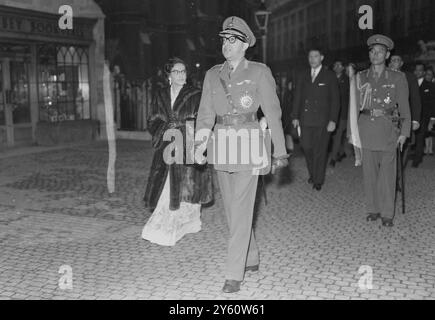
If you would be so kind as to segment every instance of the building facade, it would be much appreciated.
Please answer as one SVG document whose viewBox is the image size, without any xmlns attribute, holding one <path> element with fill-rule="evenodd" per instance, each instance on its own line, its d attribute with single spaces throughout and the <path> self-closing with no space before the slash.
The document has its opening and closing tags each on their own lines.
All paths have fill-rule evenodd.
<svg viewBox="0 0 435 320">
<path fill-rule="evenodd" d="M 65 2 L 58 0 L 54 1 L 32 0 L 28 1 L 8 0 L 0 0 L 0 146 L 10 146 L 36 144 L 55 144 L 96 138 L 99 132 L 106 132 L 98 129 L 105 121 L 103 87 L 104 47 L 104 15 L 98 6 L 91 0 L 71 0 L 67 2 L 73 10 L 73 28 L 69 30 L 61 30 L 59 26 L 59 9 Z"/>
<path fill-rule="evenodd" d="M 332 63 L 334 59 L 356 62 L 362 68 L 367 61 L 366 39 L 374 33 L 382 33 L 391 37 L 395 42 L 398 49 L 404 57 L 406 62 L 410 62 L 414 60 L 419 48 L 417 44 L 418 40 L 428 41 L 432 39 L 435 28 L 435 1 L 431 0 L 319 0 L 268 0 L 267 4 L 272 13 L 269 28 L 268 55 L 270 63 L 275 73 L 282 73 L 292 79 L 295 71 L 300 65 L 306 65 L 306 50 L 312 46 L 321 47 L 326 53 L 326 64 Z M 373 8 L 374 20 L 374 30 L 361 30 L 357 24 L 361 16 L 358 11 L 361 5 L 369 5 Z"/>
<path fill-rule="evenodd" d="M 235 15 L 242 17 L 255 29 L 254 12 L 259 3 L 254 0 L 157 0 L 128 0 L 124 1 L 112 0 L 96 0 L 106 16 L 106 55 L 112 66 L 118 65 L 121 71 L 129 80 L 142 81 L 156 75 L 158 69 L 162 67 L 169 57 L 177 56 L 183 59 L 189 64 L 191 73 L 201 78 L 206 70 L 212 66 L 222 61 L 221 47 L 218 35 L 225 17 Z M 250 49 L 250 56 L 256 57 L 259 49 Z"/>
</svg>

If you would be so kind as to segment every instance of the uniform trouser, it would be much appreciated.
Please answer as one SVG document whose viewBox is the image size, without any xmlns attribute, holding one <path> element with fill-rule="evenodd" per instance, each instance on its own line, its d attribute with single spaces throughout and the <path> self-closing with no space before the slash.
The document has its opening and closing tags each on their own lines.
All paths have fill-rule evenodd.
<svg viewBox="0 0 435 320">
<path fill-rule="evenodd" d="M 351 153 L 349 144 L 345 138 L 345 134 L 347 129 L 347 120 L 341 120 L 338 122 L 338 126 L 335 133 L 332 138 L 332 148 L 331 157 L 333 160 L 337 160 L 339 156 L 346 153 L 347 150 L 349 156 L 350 152 Z"/>
<path fill-rule="evenodd" d="M 394 217 L 397 170 L 397 151 L 374 151 L 363 148 L 362 155 L 363 176 L 366 201 L 366 206 L 368 213 L 380 213 L 382 217 L 391 219 Z"/>
<path fill-rule="evenodd" d="M 422 162 L 424 152 L 425 142 L 426 135 L 428 131 L 429 121 L 430 123 L 430 118 L 424 118 L 426 119 L 422 119 L 421 127 L 417 130 L 416 135 L 416 148 L 415 152 L 414 161 L 412 161 L 416 164 L 420 164 L 418 163 Z"/>
<path fill-rule="evenodd" d="M 243 279 L 246 266 L 254 266 L 259 264 L 259 253 L 252 227 L 253 223 L 253 215 L 258 179 L 258 175 L 253 175 L 251 171 L 246 171 L 230 173 L 223 171 L 217 171 L 217 175 L 222 196 L 226 216 L 229 227 L 230 235 L 225 275 L 228 280 L 242 281 Z"/>
<path fill-rule="evenodd" d="M 313 181 L 314 184 L 318 184 L 322 185 L 325 180 L 325 176 L 327 161 L 328 146 L 330 135 L 330 133 L 327 133 L 326 125 L 321 127 L 315 127 L 301 126 L 301 145 L 304 152 L 308 170 L 310 177 Z"/>
</svg>

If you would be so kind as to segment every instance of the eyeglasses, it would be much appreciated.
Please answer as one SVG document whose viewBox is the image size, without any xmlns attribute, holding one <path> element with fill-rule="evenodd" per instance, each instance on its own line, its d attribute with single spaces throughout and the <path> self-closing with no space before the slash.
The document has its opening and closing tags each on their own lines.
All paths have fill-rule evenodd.
<svg viewBox="0 0 435 320">
<path fill-rule="evenodd" d="M 186 70 L 172 70 L 171 73 L 173 73 L 177 75 L 184 75 L 186 74 Z"/>
<path fill-rule="evenodd" d="M 223 44 L 227 41 L 229 41 L 230 44 L 233 44 L 237 41 L 235 40 L 240 40 L 242 42 L 246 42 L 246 41 L 243 37 L 236 35 L 232 35 L 234 36 L 226 37 L 221 37 L 221 43 Z"/>
</svg>

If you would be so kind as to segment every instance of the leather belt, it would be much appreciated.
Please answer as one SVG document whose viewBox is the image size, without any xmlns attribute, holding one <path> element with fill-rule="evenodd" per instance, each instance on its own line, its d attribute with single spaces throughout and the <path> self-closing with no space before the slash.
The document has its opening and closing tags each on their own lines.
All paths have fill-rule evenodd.
<svg viewBox="0 0 435 320">
<path fill-rule="evenodd" d="M 219 124 L 227 126 L 231 126 L 240 125 L 245 123 L 254 122 L 258 121 L 257 114 L 256 112 L 252 112 L 248 113 L 226 114 L 222 116 L 217 115 L 216 119 L 216 123 Z"/>
<path fill-rule="evenodd" d="M 368 115 L 372 117 L 379 117 L 383 116 L 392 115 L 394 110 L 394 109 L 389 110 L 383 109 L 363 109 L 361 112 L 360 110 L 360 114 Z"/>
</svg>

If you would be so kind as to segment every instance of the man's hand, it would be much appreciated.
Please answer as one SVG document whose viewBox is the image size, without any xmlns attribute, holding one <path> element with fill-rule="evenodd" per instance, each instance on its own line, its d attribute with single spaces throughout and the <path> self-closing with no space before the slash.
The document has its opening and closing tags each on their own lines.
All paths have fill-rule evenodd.
<svg viewBox="0 0 435 320">
<path fill-rule="evenodd" d="M 412 121 L 412 129 L 413 131 L 417 131 L 420 127 L 420 126 L 419 122 L 415 121 Z"/>
<path fill-rule="evenodd" d="M 271 168 L 271 173 L 274 174 L 275 174 L 276 170 L 285 167 L 289 164 L 288 157 L 290 156 L 286 155 L 284 156 L 276 158 L 274 157 L 273 156 Z"/>
<path fill-rule="evenodd" d="M 267 121 L 268 120 L 264 117 L 263 116 L 259 122 L 260 126 L 263 131 L 266 130 L 267 126 L 268 126 Z"/>
<path fill-rule="evenodd" d="M 299 120 L 296 119 L 292 121 L 292 123 L 295 129 L 296 128 L 300 126 Z"/>
<path fill-rule="evenodd" d="M 328 132 L 330 133 L 335 131 L 336 129 L 336 123 L 332 121 L 331 120 L 328 124 L 327 129 Z"/>
<path fill-rule="evenodd" d="M 407 138 L 405 136 L 401 135 L 401 137 L 400 135 L 397 141 L 397 145 L 400 145 L 400 151 L 403 151 L 403 147 L 405 143 Z"/>
</svg>

